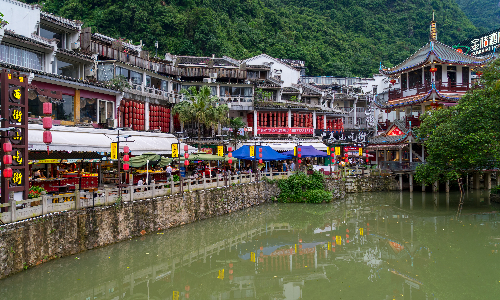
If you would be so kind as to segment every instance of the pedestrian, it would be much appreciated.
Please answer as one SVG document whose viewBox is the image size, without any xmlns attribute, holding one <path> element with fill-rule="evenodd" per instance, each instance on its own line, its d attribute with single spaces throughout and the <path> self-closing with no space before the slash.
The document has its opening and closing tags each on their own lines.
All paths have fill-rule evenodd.
<svg viewBox="0 0 500 300">
<path fill-rule="evenodd" d="M 292 161 L 290 165 L 290 169 L 292 172 L 295 171 L 295 165 L 293 161 Z"/>
<path fill-rule="evenodd" d="M 172 169 L 171 165 L 167 165 L 169 166 L 166 168 L 167 175 L 166 173 L 167 179 L 167 181 L 170 180 L 171 175 L 172 171 Z"/>
</svg>

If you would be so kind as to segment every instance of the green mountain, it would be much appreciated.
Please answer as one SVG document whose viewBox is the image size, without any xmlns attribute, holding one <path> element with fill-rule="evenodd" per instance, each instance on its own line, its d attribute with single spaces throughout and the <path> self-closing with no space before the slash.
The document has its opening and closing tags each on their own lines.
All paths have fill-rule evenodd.
<svg viewBox="0 0 500 300">
<path fill-rule="evenodd" d="M 474 25 L 479 29 L 481 33 L 485 33 L 488 31 L 500 28 L 500 0 L 455 0 L 459 6 Z"/>
<path fill-rule="evenodd" d="M 273 57 L 305 60 L 308 75 L 369 76 L 378 71 L 379 62 L 389 66 L 400 63 L 428 41 L 429 23 L 435 10 L 439 40 L 449 45 L 479 33 L 453 0 L 44 0 L 44 10 L 67 18 L 82 20 L 95 31 L 117 38 L 122 37 L 137 42 L 142 39 L 147 48 L 154 53 L 154 42 L 159 41 L 159 53 L 169 52 L 180 55 L 226 55 L 239 59 L 247 58 L 265 52 Z"/>
</svg>

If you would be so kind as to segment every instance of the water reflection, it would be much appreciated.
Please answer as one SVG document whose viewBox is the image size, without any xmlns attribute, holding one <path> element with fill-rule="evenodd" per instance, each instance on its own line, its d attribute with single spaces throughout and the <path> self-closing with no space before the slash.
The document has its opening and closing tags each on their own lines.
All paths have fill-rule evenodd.
<svg viewBox="0 0 500 300">
<path fill-rule="evenodd" d="M 227 216 L 191 224 L 171 230 L 54 261 L 0 281 L 0 293 L 4 299 L 240 299 L 470 299 L 478 298 L 493 299 L 499 291 L 497 244 L 500 240 L 498 206 L 492 205 L 487 194 L 475 192 L 466 193 L 460 207 L 460 194 L 380 193 L 350 195 L 343 201 L 327 205 L 268 205 Z"/>
</svg>

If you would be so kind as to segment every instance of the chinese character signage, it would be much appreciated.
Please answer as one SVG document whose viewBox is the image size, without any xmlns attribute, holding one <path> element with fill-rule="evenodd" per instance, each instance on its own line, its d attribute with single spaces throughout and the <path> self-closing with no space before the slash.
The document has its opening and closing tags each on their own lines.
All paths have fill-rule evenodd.
<svg viewBox="0 0 500 300">
<path fill-rule="evenodd" d="M 467 40 L 461 42 L 454 46 L 453 46 L 458 52 L 474 56 L 483 56 L 492 54 L 499 45 L 500 39 L 500 29 L 496 29 L 485 34 L 471 38 Z"/>
<path fill-rule="evenodd" d="M 42 95 L 50 99 L 62 99 L 61 92 L 44 91 L 34 86 L 29 85 L 24 75 L 12 70 L 2 69 L 0 74 L 1 78 L 1 91 L 0 95 L 1 115 L 1 127 L 9 130 L 2 132 L 1 144 L 9 143 L 12 144 L 12 150 L 9 155 L 12 155 L 12 164 L 10 167 L 12 170 L 12 178 L 1 177 L 1 194 L 2 202 L 6 203 L 9 202 L 10 192 L 23 192 L 23 199 L 28 199 L 29 181 L 28 140 L 28 90 L 38 95 Z M 7 165 L 2 164 L 1 169 L 1 175 Z M 2 156 L 7 154 L 2 152 Z"/>
<path fill-rule="evenodd" d="M 255 155 L 255 146 L 249 146 L 249 155 L 250 157 L 254 157 Z"/>
<path fill-rule="evenodd" d="M 178 158 L 179 156 L 178 145 L 177 143 L 173 143 L 172 145 L 171 143 L 172 154 L 172 158 Z"/>
<path fill-rule="evenodd" d="M 257 130 L 257 134 L 313 134 L 314 132 L 313 128 L 299 128 L 279 127 L 258 127 Z"/>
<path fill-rule="evenodd" d="M 368 137 L 372 136 L 372 132 L 366 131 L 355 130 L 333 131 L 329 131 L 320 129 L 316 129 L 313 136 L 322 137 L 323 141 L 330 144 L 364 144 L 368 142 Z"/>
<path fill-rule="evenodd" d="M 111 159 L 114 160 L 118 158 L 117 155 L 117 144 L 116 142 L 112 142 L 111 145 Z"/>
<path fill-rule="evenodd" d="M 223 147 L 224 146 L 217 146 L 217 155 L 222 157 L 223 155 L 224 157 Z"/>
</svg>

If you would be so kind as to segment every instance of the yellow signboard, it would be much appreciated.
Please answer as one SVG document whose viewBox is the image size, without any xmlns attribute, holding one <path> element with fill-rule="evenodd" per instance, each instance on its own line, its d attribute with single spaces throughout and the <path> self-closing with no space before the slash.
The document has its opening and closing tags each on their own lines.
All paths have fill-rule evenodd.
<svg viewBox="0 0 500 300">
<path fill-rule="evenodd" d="M 330 147 L 327 147 L 327 155 L 331 156 L 329 155 L 331 155 L 331 151 Z"/>
<path fill-rule="evenodd" d="M 249 155 L 250 157 L 254 157 L 255 155 L 255 148 L 254 146 L 250 146 L 249 149 Z"/>
<path fill-rule="evenodd" d="M 116 142 L 112 142 L 111 145 L 111 159 L 113 160 L 117 159 L 117 144 Z"/>
<path fill-rule="evenodd" d="M 224 279 L 224 269 L 220 270 L 219 269 L 219 274 L 218 278 L 223 279 Z"/>
<path fill-rule="evenodd" d="M 224 146 L 217 146 L 217 155 L 222 157 L 223 155 L 224 157 L 223 147 Z"/>
<path fill-rule="evenodd" d="M 251 262 L 256 262 L 256 256 L 255 252 L 251 252 L 251 254 L 250 258 Z"/>
<path fill-rule="evenodd" d="M 172 299 L 175 300 L 179 300 L 180 293 L 178 292 L 180 291 L 173 291 L 173 295 Z"/>
<path fill-rule="evenodd" d="M 360 146 L 359 151 L 359 156 L 362 156 L 363 154 L 363 150 Z"/>
<path fill-rule="evenodd" d="M 40 160 L 36 161 L 36 164 L 44 164 L 55 163 L 59 163 L 60 161 L 60 159 L 42 159 L 44 160 Z"/>
<path fill-rule="evenodd" d="M 336 243 L 337 245 L 341 245 L 341 236 L 336 236 Z"/>
<path fill-rule="evenodd" d="M 178 158 L 179 156 L 179 152 L 178 145 L 177 143 L 173 143 L 172 145 L 171 143 L 172 154 L 172 158 Z"/>
<path fill-rule="evenodd" d="M 363 228 L 359 228 L 360 235 L 363 236 Z"/>
<path fill-rule="evenodd" d="M 331 249 L 331 242 L 328 242 L 327 249 L 329 252 Z"/>
<path fill-rule="evenodd" d="M 340 147 L 335 147 L 335 154 L 336 156 L 340 156 Z"/>
</svg>

